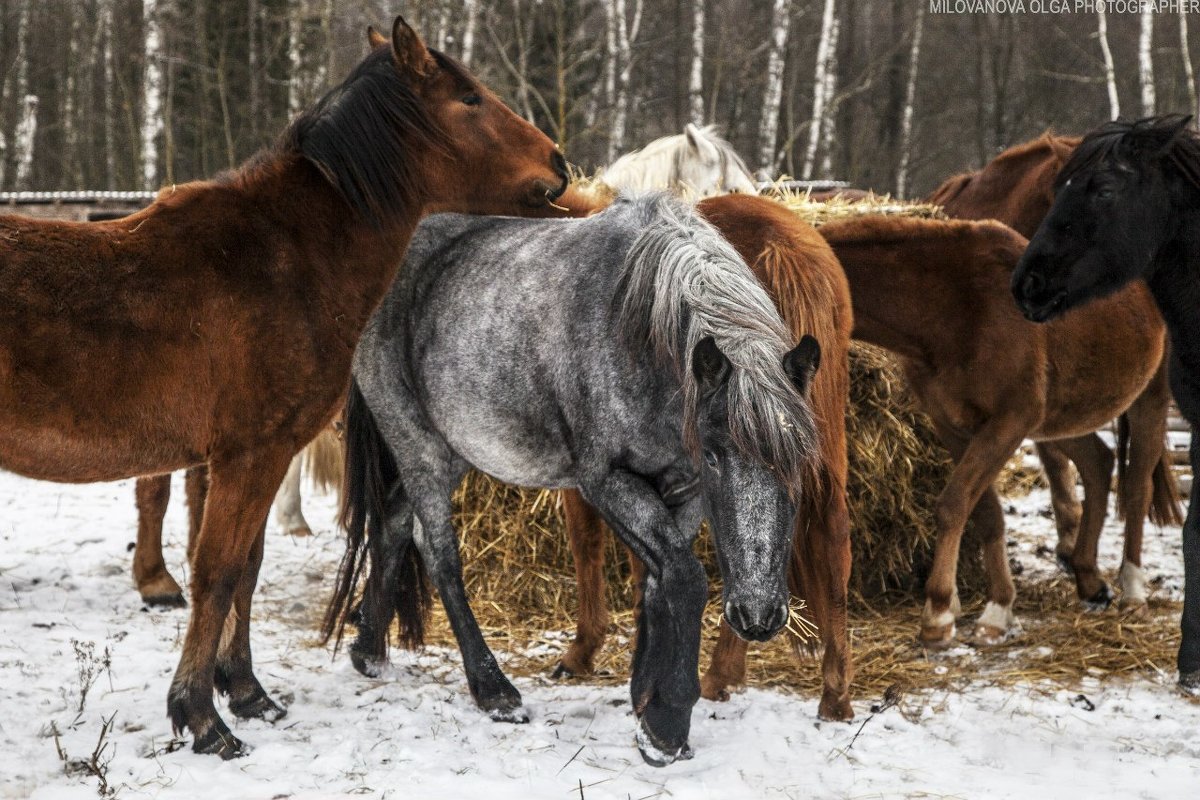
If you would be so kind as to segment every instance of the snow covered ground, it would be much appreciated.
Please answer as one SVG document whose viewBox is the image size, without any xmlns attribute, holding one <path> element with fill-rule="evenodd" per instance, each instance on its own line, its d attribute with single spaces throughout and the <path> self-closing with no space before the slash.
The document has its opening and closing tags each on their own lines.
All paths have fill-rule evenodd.
<svg viewBox="0 0 1200 800">
<path fill-rule="evenodd" d="M 316 643 L 311 621 L 323 602 L 341 546 L 332 528 L 333 499 L 306 497 L 306 510 L 318 536 L 296 541 L 270 531 L 252 628 L 256 667 L 266 688 L 289 705 L 288 717 L 276 725 L 226 719 L 256 750 L 246 758 L 225 764 L 173 742 L 164 704 L 186 622 L 186 610 L 146 611 L 131 584 L 129 544 L 135 533 L 132 482 L 85 486 L 52 485 L 0 474 L 0 797 L 95 797 L 103 779 L 118 797 L 307 798 L 353 795 L 404 798 L 720 798 L 866 798 L 933 797 L 991 798 L 1195 798 L 1200 790 L 1200 705 L 1177 695 L 1171 674 L 1157 681 L 1082 686 L 1095 709 L 1073 701 L 1078 692 L 1035 686 L 1004 690 L 977 683 L 964 693 L 910 693 L 902 705 L 871 717 L 868 698 L 858 700 L 852 725 L 817 722 L 814 699 L 751 689 L 720 705 L 701 700 L 692 722 L 695 759 L 658 770 L 642 764 L 633 742 L 633 725 L 626 689 L 518 678 L 533 720 L 523 727 L 491 723 L 472 705 L 454 652 L 395 653 L 396 667 L 382 680 L 368 681 Z M 1014 502 L 1011 524 L 1031 537 L 1014 550 L 1033 569 L 1046 568 L 1033 551 L 1053 525 L 1039 514 L 1048 500 L 1041 492 Z M 1148 530 L 1146 558 L 1150 571 L 1178 575 L 1178 529 Z M 168 564 L 182 583 L 185 576 L 182 502 L 174 502 L 168 520 Z M 1103 567 L 1116 568 L 1121 537 L 1112 522 L 1103 542 Z M 86 766 L 104 733 L 93 767 Z"/>
</svg>

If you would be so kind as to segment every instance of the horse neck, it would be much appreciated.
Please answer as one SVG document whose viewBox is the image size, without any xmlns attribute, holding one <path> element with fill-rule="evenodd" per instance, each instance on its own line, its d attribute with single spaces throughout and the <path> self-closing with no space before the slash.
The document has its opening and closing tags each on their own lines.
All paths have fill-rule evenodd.
<svg viewBox="0 0 1200 800">
<path fill-rule="evenodd" d="M 289 267 L 297 272 L 296 279 L 315 293 L 322 293 L 333 300 L 351 324 L 361 329 L 389 287 L 422 213 L 420 197 L 376 228 L 356 214 L 314 166 L 298 155 L 290 154 L 268 163 L 248 169 L 238 176 L 237 182 L 254 213 L 267 216 L 275 226 L 283 230 L 296 257 L 289 260 Z"/>
<path fill-rule="evenodd" d="M 1159 251 L 1146 282 L 1166 322 L 1171 340 L 1172 357 L 1182 366 L 1189 382 L 1200 382 L 1200 336 L 1195 335 L 1200 329 L 1200 210 L 1182 211 L 1179 233 Z M 1184 408 L 1185 414 L 1193 423 L 1200 422 L 1200 402 L 1191 399 L 1194 409 Z M 1189 398 L 1176 396 L 1176 400 L 1182 405 L 1188 402 Z"/>
</svg>

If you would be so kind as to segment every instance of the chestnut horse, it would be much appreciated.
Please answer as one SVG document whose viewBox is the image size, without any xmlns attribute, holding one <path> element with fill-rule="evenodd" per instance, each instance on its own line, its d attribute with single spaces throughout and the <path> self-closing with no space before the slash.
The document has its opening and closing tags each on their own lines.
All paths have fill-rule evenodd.
<svg viewBox="0 0 1200 800">
<path fill-rule="evenodd" d="M 214 688 L 228 694 L 234 715 L 277 719 L 283 714 L 254 676 L 250 648 L 250 607 L 263 552 L 263 532 L 270 503 L 294 453 L 330 423 L 348 386 L 351 360 L 359 335 L 389 286 L 419 218 L 437 209 L 506 214 L 548 202 L 566 186 L 565 162 L 551 141 L 501 103 L 455 61 L 427 49 L 413 29 L 397 17 L 390 39 L 370 31 L 371 52 L 338 87 L 294 121 L 277 144 L 222 178 L 164 189 L 153 205 L 124 219 L 89 224 L 0 216 L 0 467 L 35 479 L 85 483 L 163 473 L 207 462 L 211 483 L 192 563 L 192 612 L 180 662 L 169 693 L 168 711 L 175 730 L 192 729 L 194 750 L 233 758 L 245 751 L 214 708 Z"/>
<path fill-rule="evenodd" d="M 845 432 L 849 340 L 852 323 L 849 290 L 838 262 L 821 235 L 777 202 L 745 195 L 728 195 L 704 199 L 697 208 L 735 248 L 764 285 L 794 337 L 813 336 L 821 344 L 822 364 L 812 383 L 809 400 L 819 434 L 819 466 L 802 487 L 788 578 L 793 595 L 806 599 L 809 617 L 817 624 L 824 647 L 824 686 L 818 714 L 823 718 L 841 720 L 853 718 L 849 689 L 853 671 L 847 631 L 847 597 L 851 557 L 846 487 L 848 469 Z M 563 491 L 564 508 L 577 575 L 579 606 L 576 637 L 555 673 L 586 674 L 592 672 L 595 654 L 605 639 L 609 620 L 603 585 L 604 522 L 576 490 Z M 723 619 L 713 660 L 701 683 L 702 696 L 711 699 L 727 697 L 727 687 L 744 681 L 746 645 Z M 557 201 L 574 216 L 584 216 L 604 205 L 572 189 Z M 381 637 L 387 626 L 376 619 L 359 628 Z M 384 652 L 383 643 L 374 641 L 367 649 L 371 652 Z M 371 569 L 394 569 L 392 565 L 373 564 Z"/>
<path fill-rule="evenodd" d="M 947 646 L 954 638 L 957 613 L 956 571 L 962 532 L 970 515 L 981 535 L 988 581 L 988 603 L 974 630 L 980 644 L 1000 642 L 1017 629 L 1012 607 L 1015 594 L 1005 544 L 1005 519 L 993 482 L 1022 440 L 1053 441 L 1084 470 L 1098 461 L 1084 452 L 1090 433 L 1139 402 L 1157 373 L 1165 346 L 1161 321 L 1141 297 L 1117 296 L 1080 310 L 1050 325 L 1039 326 L 1022 319 L 1008 292 L 1010 276 L 1027 243 L 1023 237 L 1000 223 L 928 220 L 899 217 L 865 216 L 827 223 L 821 230 L 845 270 L 853 299 L 854 337 L 887 348 L 899 358 L 907 379 L 956 463 L 934 510 L 938 537 L 933 568 L 927 583 L 921 638 L 928 646 Z M 1083 597 L 1093 597 L 1106 590 L 1098 574 L 1080 569 L 1077 577 Z M 1085 486 L 1102 485 L 1109 475 L 1084 473 Z M 1130 291 L 1146 294 L 1144 285 Z"/>
<path fill-rule="evenodd" d="M 1146 584 L 1141 568 L 1141 548 L 1146 515 L 1156 524 L 1182 524 L 1179 496 L 1164 445 L 1169 400 L 1165 356 L 1144 394 L 1120 418 L 1118 426 L 1118 511 L 1125 515 L 1124 559 L 1118 575 L 1121 608 L 1137 612 L 1146 609 Z M 1077 137 L 1056 136 L 1048 132 L 1037 139 L 1007 149 L 979 171 L 948 178 L 928 199 L 954 218 L 1000 220 L 1027 238 L 1032 236 L 1053 202 L 1055 177 L 1080 141 Z M 1059 538 L 1056 550 L 1061 564 L 1076 575 L 1078 593 L 1088 607 L 1106 607 L 1112 598 L 1106 584 L 1095 581 L 1098 541 L 1106 514 L 1113 457 L 1110 450 L 1094 432 L 1069 445 L 1071 460 L 1088 459 L 1088 463 L 1076 462 L 1085 487 L 1082 507 L 1076 497 L 1066 449 L 1055 442 L 1039 442 L 1036 446 L 1049 482 Z M 1121 293 L 1127 303 L 1134 305 L 1137 315 L 1152 319 L 1160 317 L 1147 293 L 1131 289 Z"/>
</svg>

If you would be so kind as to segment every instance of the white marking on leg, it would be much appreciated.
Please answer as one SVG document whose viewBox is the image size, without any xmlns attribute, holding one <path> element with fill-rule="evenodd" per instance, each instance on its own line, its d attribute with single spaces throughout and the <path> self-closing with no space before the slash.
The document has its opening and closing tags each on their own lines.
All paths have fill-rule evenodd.
<svg viewBox="0 0 1200 800">
<path fill-rule="evenodd" d="M 301 457 L 298 455 L 292 459 L 283 481 L 280 486 L 275 499 L 276 520 L 279 527 L 286 533 L 310 529 L 302 513 L 300 488 L 301 484 Z"/>
<path fill-rule="evenodd" d="M 1146 603 L 1148 598 L 1147 584 L 1144 571 L 1139 567 L 1128 561 L 1123 561 L 1118 574 L 1117 583 L 1122 591 L 1122 605 L 1141 605 Z"/>
<path fill-rule="evenodd" d="M 986 626 L 1006 633 L 1014 632 L 1017 627 L 1017 623 L 1011 608 L 989 601 L 977 622 L 977 626 Z"/>
</svg>

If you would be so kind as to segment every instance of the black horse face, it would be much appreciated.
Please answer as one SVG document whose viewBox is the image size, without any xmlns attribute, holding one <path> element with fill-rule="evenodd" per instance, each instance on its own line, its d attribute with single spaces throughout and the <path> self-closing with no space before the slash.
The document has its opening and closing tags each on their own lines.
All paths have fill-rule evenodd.
<svg viewBox="0 0 1200 800">
<path fill-rule="evenodd" d="M 1045 322 L 1090 299 L 1106 296 L 1146 273 L 1169 234 L 1170 196 L 1160 165 L 1148 163 L 1135 164 L 1112 155 L 1091 168 L 1078 171 L 1060 187 L 1051 210 L 1038 229 L 1012 275 L 1011 290 L 1025 317 L 1035 322 Z"/>
<path fill-rule="evenodd" d="M 729 364 L 709 338 L 697 345 L 693 361 L 703 392 L 698 423 L 701 446 L 700 487 L 715 544 L 723 585 L 723 611 L 734 633 L 749 641 L 767 641 L 785 626 L 789 617 L 789 594 L 786 577 L 791 554 L 797 508 L 794 496 L 770 467 L 741 452 L 729 436 L 727 389 Z M 803 394 L 819 360 L 819 348 L 812 337 L 807 338 L 783 359 L 784 369 Z"/>
</svg>

